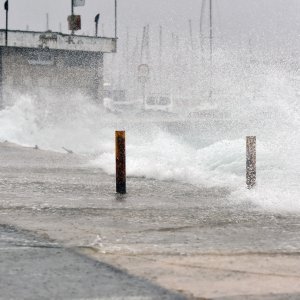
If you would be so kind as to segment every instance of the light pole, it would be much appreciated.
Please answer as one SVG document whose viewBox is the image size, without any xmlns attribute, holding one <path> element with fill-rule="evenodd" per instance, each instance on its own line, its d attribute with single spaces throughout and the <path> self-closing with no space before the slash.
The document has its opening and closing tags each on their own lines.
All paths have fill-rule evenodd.
<svg viewBox="0 0 300 300">
<path fill-rule="evenodd" d="M 73 17 L 74 13 L 74 2 L 75 1 L 71 0 L 71 14 Z"/>
<path fill-rule="evenodd" d="M 95 35 L 97 38 L 98 34 L 98 27 L 100 16 L 100 14 L 97 14 L 95 17 Z"/>
<path fill-rule="evenodd" d="M 8 0 L 6 0 L 5 5 L 4 3 L 4 8 L 6 11 L 6 23 L 5 38 L 5 46 L 9 45 L 8 44 L 8 16 L 9 4 Z"/>
</svg>

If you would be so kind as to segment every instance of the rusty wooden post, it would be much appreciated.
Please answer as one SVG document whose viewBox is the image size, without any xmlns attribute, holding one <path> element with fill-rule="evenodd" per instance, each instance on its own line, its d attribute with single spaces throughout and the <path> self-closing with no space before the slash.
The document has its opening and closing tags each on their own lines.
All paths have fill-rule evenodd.
<svg viewBox="0 0 300 300">
<path fill-rule="evenodd" d="M 248 136 L 246 139 L 246 180 L 247 188 L 250 189 L 254 187 L 256 183 L 256 137 L 254 136 Z"/>
<path fill-rule="evenodd" d="M 116 154 L 116 192 L 120 194 L 126 194 L 126 152 L 125 135 L 125 131 L 117 131 L 115 132 Z"/>
</svg>

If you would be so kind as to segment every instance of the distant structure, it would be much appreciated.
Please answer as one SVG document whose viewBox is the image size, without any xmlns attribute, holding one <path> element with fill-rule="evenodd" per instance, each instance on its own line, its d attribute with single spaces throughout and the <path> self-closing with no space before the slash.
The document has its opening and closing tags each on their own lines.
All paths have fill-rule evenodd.
<svg viewBox="0 0 300 300">
<path fill-rule="evenodd" d="M 0 30 L 0 108 L 10 105 L 14 103 L 16 95 L 21 94 L 31 94 L 42 98 L 44 90 L 59 98 L 68 100 L 74 95 L 80 93 L 92 98 L 98 102 L 102 102 L 103 90 L 103 57 L 105 53 L 116 53 L 117 39 L 115 38 L 84 36 L 47 31 L 48 32 L 18 31 L 8 30 L 8 43 L 5 47 L 5 30 Z"/>
</svg>

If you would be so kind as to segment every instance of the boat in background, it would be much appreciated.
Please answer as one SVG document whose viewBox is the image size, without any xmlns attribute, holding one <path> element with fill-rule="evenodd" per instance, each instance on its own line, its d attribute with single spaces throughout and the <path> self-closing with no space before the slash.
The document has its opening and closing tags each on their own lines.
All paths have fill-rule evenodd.
<svg viewBox="0 0 300 300">
<path fill-rule="evenodd" d="M 144 106 L 144 110 L 146 111 L 167 112 L 171 113 L 173 110 L 173 102 L 171 97 L 166 94 L 151 93 L 147 98 L 146 98 Z"/>
<path fill-rule="evenodd" d="M 123 89 L 112 89 L 110 85 L 111 84 L 105 84 L 103 99 L 103 105 L 109 112 L 118 113 L 131 113 L 139 109 L 140 104 L 135 101 L 130 101 L 128 98 L 127 91 Z"/>
</svg>

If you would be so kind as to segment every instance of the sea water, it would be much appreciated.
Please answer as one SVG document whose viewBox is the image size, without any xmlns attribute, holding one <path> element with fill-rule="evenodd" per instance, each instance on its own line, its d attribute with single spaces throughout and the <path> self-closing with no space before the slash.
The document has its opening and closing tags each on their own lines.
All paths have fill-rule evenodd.
<svg viewBox="0 0 300 300">
<path fill-rule="evenodd" d="M 175 130 L 168 126 L 163 118 L 158 117 L 155 121 L 147 122 L 147 118 L 137 118 L 133 115 L 114 115 L 80 95 L 73 97 L 73 102 L 60 103 L 58 98 L 45 97 L 45 105 L 41 106 L 34 97 L 24 95 L 16 96 L 15 104 L 0 111 L 0 139 L 26 146 L 38 145 L 42 149 L 48 149 L 56 151 L 63 151 L 62 146 L 77 153 L 89 157 L 91 167 L 99 167 L 112 176 L 115 170 L 114 157 L 114 131 L 125 129 L 127 137 L 127 172 L 128 176 L 185 182 L 199 187 L 224 187 L 230 191 L 230 201 L 246 201 L 266 210 L 300 212 L 299 187 L 300 172 L 299 113 L 299 100 L 295 76 L 284 68 L 274 67 L 255 67 L 246 77 L 236 76 L 236 67 L 223 71 L 231 75 L 231 81 L 225 76 L 219 75 L 218 84 L 226 87 L 227 93 L 219 94 L 215 92 L 222 101 L 219 100 L 217 107 L 230 112 L 230 119 L 223 121 L 216 127 L 212 118 L 211 126 L 203 128 L 201 120 L 184 119 L 194 125 L 181 130 Z M 257 136 L 257 185 L 251 190 L 247 190 L 245 182 L 245 138 L 248 134 Z M 181 116 L 178 128 L 182 123 Z"/>
</svg>

